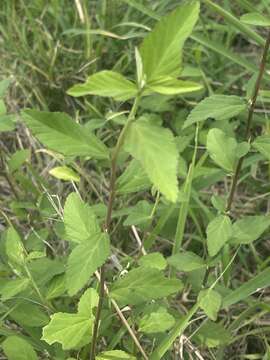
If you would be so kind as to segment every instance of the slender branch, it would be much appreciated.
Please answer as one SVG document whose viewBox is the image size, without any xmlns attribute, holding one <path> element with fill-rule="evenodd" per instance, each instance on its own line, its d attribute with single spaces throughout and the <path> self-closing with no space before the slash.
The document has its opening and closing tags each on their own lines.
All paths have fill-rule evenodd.
<svg viewBox="0 0 270 360">
<path fill-rule="evenodd" d="M 116 181 L 117 163 L 118 157 L 126 136 L 128 130 L 135 117 L 137 110 L 140 97 L 139 94 L 135 99 L 131 110 L 126 123 L 122 130 L 120 134 L 115 148 L 112 155 L 111 162 L 111 170 L 109 190 L 109 198 L 107 208 L 107 213 L 105 222 L 104 227 L 104 231 L 109 234 L 112 217 L 112 213 L 115 197 L 115 187 Z M 90 355 L 90 360 L 94 360 L 95 358 L 96 349 L 100 317 L 104 299 L 105 272 L 105 264 L 100 267 L 100 276 L 99 299 L 94 326 L 92 340 Z"/>
<path fill-rule="evenodd" d="M 259 69 L 259 73 L 256 82 L 253 95 L 250 101 L 250 103 L 248 115 L 245 135 L 246 141 L 250 141 L 252 121 L 256 103 L 260 88 L 263 77 L 265 70 L 267 59 L 267 57 L 270 45 L 270 30 L 265 43 L 264 49 L 261 60 Z M 237 186 L 238 181 L 242 167 L 245 156 L 242 156 L 238 161 L 233 179 L 227 203 L 226 212 L 230 212 L 232 205 Z"/>
</svg>

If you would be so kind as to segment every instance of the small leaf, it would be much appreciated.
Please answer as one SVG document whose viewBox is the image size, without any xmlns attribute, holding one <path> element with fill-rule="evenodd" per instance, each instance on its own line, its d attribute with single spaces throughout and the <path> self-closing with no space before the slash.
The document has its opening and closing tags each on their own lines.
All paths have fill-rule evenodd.
<svg viewBox="0 0 270 360">
<path fill-rule="evenodd" d="M 177 171 L 178 153 L 174 139 L 174 138 L 170 130 L 162 128 L 156 125 L 152 125 L 147 119 L 143 118 L 132 124 L 126 137 L 125 144 L 126 150 L 136 159 L 140 162 L 151 180 L 158 190 L 169 200 L 176 203 L 178 193 L 177 176 Z"/>
<path fill-rule="evenodd" d="M 161 78 L 157 81 L 151 83 L 147 88 L 154 92 L 161 94 L 168 95 L 183 95 L 195 92 L 203 89 L 202 85 L 193 82 L 175 79 L 176 78 L 165 77 Z"/>
<path fill-rule="evenodd" d="M 207 141 L 207 149 L 213 161 L 217 163 L 221 167 L 230 172 L 233 172 L 236 160 L 237 160 L 237 149 L 238 145 L 235 139 L 225 134 L 222 130 L 214 128 L 208 132 Z"/>
<path fill-rule="evenodd" d="M 66 156 L 88 156 L 100 159 L 107 159 L 109 155 L 106 147 L 93 133 L 86 133 L 83 127 L 71 119 L 67 114 L 58 112 L 46 112 L 28 109 L 30 110 L 23 110 L 22 117 L 26 124 L 37 138 L 41 142 L 49 148 Z"/>
<path fill-rule="evenodd" d="M 23 265 L 25 261 L 25 251 L 21 241 L 20 237 L 16 231 L 13 227 L 10 227 L 7 232 L 6 239 L 6 253 L 8 257 L 10 262 L 13 264 L 19 265 Z"/>
<path fill-rule="evenodd" d="M 48 316 L 45 311 L 41 306 L 31 303 L 27 300 L 26 300 L 16 304 L 11 311 L 9 315 L 13 321 L 17 323 L 22 327 L 27 327 L 34 328 L 43 326 L 47 324 L 49 319 Z"/>
<path fill-rule="evenodd" d="M 14 115 L 1 115 L 0 113 L 0 132 L 11 131 L 15 129 Z"/>
<path fill-rule="evenodd" d="M 268 16 L 266 16 L 256 12 L 252 12 L 254 13 L 248 13 L 241 16 L 240 20 L 245 23 L 250 25 L 267 27 L 270 26 L 270 17 Z"/>
<path fill-rule="evenodd" d="M 19 169 L 25 162 L 29 160 L 31 153 L 29 149 L 24 149 L 16 151 L 13 155 L 12 153 L 12 155 L 8 162 L 8 166 L 10 171 L 13 172 Z"/>
<path fill-rule="evenodd" d="M 140 258 L 139 263 L 140 266 L 148 267 L 153 268 L 160 270 L 164 270 L 167 266 L 167 263 L 165 259 L 162 254 L 158 252 L 154 252 L 146 255 Z"/>
<path fill-rule="evenodd" d="M 18 294 L 23 291 L 28 287 L 29 283 L 29 279 L 25 278 L 23 279 L 9 280 L 9 282 L 4 285 L 0 290 L 1 298 L 2 301 L 4 301 L 8 300 L 12 298 Z"/>
<path fill-rule="evenodd" d="M 87 317 L 88 317 L 93 313 L 93 309 L 97 307 L 99 299 L 99 298 L 98 294 L 96 290 L 92 288 L 88 288 L 81 297 L 78 306 L 78 314 L 80 315 L 84 315 Z"/>
<path fill-rule="evenodd" d="M 266 159 L 270 160 L 270 136 L 266 135 L 261 135 L 263 136 L 258 136 L 252 144 L 252 146 L 262 154 Z"/>
<path fill-rule="evenodd" d="M 191 252 L 184 252 L 173 255 L 167 259 L 168 264 L 180 271 L 189 272 L 195 270 L 204 268 L 206 265 L 203 259 L 197 255 Z"/>
<path fill-rule="evenodd" d="M 119 350 L 109 350 L 111 351 L 106 351 L 101 353 L 96 356 L 96 360 L 135 360 L 137 359 L 133 356 L 123 351 Z"/>
<path fill-rule="evenodd" d="M 88 77 L 87 81 L 83 84 L 79 84 L 74 86 L 68 90 L 68 94 L 72 96 L 77 97 L 87 95 L 95 95 L 107 97 L 112 97 L 116 100 L 121 101 L 125 101 L 136 96 L 138 90 L 135 84 L 125 78 L 125 77 L 118 73 L 113 71 L 104 70 L 93 75 Z"/>
<path fill-rule="evenodd" d="M 151 183 L 145 171 L 137 160 L 133 159 L 129 164 L 123 173 L 120 177 L 118 177 L 116 184 L 116 191 L 120 194 L 125 194 L 142 191 L 147 189 L 151 187 Z"/>
<path fill-rule="evenodd" d="M 199 2 L 197 1 L 184 5 L 179 7 L 170 14 L 161 19 L 150 34 L 146 36 L 140 48 L 140 52 L 143 64 L 143 70 L 146 76 L 146 81 L 149 85 L 153 81 L 165 76 L 170 76 L 175 77 L 179 75 L 181 67 L 180 51 L 181 51 L 185 41 L 191 33 L 194 26 L 197 21 L 199 13 Z"/>
<path fill-rule="evenodd" d="M 218 312 L 220 310 L 222 302 L 222 298 L 220 294 L 217 292 L 211 289 L 204 289 L 199 293 L 198 300 L 199 303 L 201 308 L 203 309 L 205 313 L 211 320 L 216 321 Z"/>
<path fill-rule="evenodd" d="M 144 267 L 144 266 L 132 270 L 126 275 L 122 278 L 116 281 L 113 285 L 110 293 L 113 298 L 122 306 L 129 304 L 134 305 L 140 304 L 154 299 L 162 298 L 182 290 L 183 285 L 181 281 L 176 279 L 169 279 L 165 277 L 159 270 L 152 268 Z"/>
<path fill-rule="evenodd" d="M 151 215 L 153 207 L 153 206 L 149 204 L 146 200 L 140 200 L 132 209 L 132 210 L 123 224 L 126 226 L 137 225 L 147 223 L 151 219 Z"/>
<path fill-rule="evenodd" d="M 0 98 L 3 98 L 5 95 L 11 83 L 11 79 L 9 78 L 7 78 L 0 81 Z"/>
<path fill-rule="evenodd" d="M 75 193 L 71 193 L 67 198 L 65 203 L 64 210 L 64 221 L 66 234 L 69 241 L 71 241 L 81 244 L 79 243 L 87 242 L 90 237 L 94 235 L 99 234 L 101 231 L 95 214 L 91 207 L 80 199 L 79 195 Z"/>
<path fill-rule="evenodd" d="M 270 216 L 248 216 L 236 221 L 232 227 L 232 238 L 231 242 L 234 244 L 248 244 L 258 239 L 263 233 L 270 225 Z"/>
<path fill-rule="evenodd" d="M 232 226 L 231 221 L 229 217 L 225 215 L 219 215 L 208 224 L 207 231 L 207 244 L 209 255 L 212 257 L 216 255 L 227 241 L 228 241 L 232 234 Z"/>
<path fill-rule="evenodd" d="M 38 360 L 37 354 L 36 353 L 31 344 L 30 344 L 25 340 L 22 338 L 18 336 L 9 336 L 1 345 L 5 354 L 6 355 L 8 360 Z"/>
<path fill-rule="evenodd" d="M 221 324 L 212 322 L 213 321 L 207 321 L 206 323 L 202 324 L 202 325 L 198 330 L 196 333 L 195 337 L 198 342 L 198 339 L 200 344 L 208 347 L 209 348 L 214 348 L 219 346 L 226 345 L 231 340 L 231 336 L 229 331 L 222 326 Z"/>
<path fill-rule="evenodd" d="M 50 170 L 49 173 L 56 178 L 61 180 L 79 182 L 80 180 L 80 176 L 72 169 L 66 166 L 59 166 L 61 167 L 56 167 Z"/>
<path fill-rule="evenodd" d="M 86 241 L 79 245 L 74 248 L 69 256 L 66 275 L 68 293 L 72 296 L 76 294 L 89 280 L 95 271 L 105 262 L 109 255 L 110 251 L 109 239 L 107 234 L 98 233 L 100 234 L 93 235 Z"/>
<path fill-rule="evenodd" d="M 204 121 L 210 118 L 217 120 L 224 120 L 229 119 L 236 116 L 246 109 L 247 105 L 245 101 L 241 98 L 237 96 L 219 95 L 213 95 L 203 100 L 192 110 L 184 124 L 183 129 L 195 123 Z"/>
<path fill-rule="evenodd" d="M 162 308 L 159 311 L 144 315 L 140 320 L 138 325 L 139 327 L 139 331 L 148 334 L 161 333 L 172 328 L 175 323 L 175 320 L 173 316 L 168 313 L 166 309 Z"/>
</svg>

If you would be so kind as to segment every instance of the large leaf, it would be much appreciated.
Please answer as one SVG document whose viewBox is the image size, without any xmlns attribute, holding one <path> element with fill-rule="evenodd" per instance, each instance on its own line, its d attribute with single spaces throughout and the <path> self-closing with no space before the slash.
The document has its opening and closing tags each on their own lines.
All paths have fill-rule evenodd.
<svg viewBox="0 0 270 360">
<path fill-rule="evenodd" d="M 52 315 L 49 324 L 43 328 L 43 335 L 42 339 L 51 345 L 57 342 L 61 343 L 64 350 L 74 349 L 88 344 L 91 339 L 94 320 L 93 309 L 97 306 L 98 300 L 98 296 L 97 291 L 91 288 L 86 290 L 80 299 L 78 306 L 78 312 L 75 314 L 58 312 Z"/>
<path fill-rule="evenodd" d="M 70 118 L 67 114 L 58 112 L 46 112 L 28 109 L 23 111 L 22 116 L 27 126 L 31 129 L 33 133 L 44 145 L 53 150 L 68 156 L 90 156 L 99 159 L 108 158 L 108 151 L 104 144 L 93 134 L 89 133 L 86 133 L 82 126 L 81 126 Z"/>
<path fill-rule="evenodd" d="M 240 20 L 245 23 L 250 25 L 267 27 L 270 26 L 270 17 L 259 13 L 253 12 L 255 13 L 248 13 L 243 15 Z"/>
<path fill-rule="evenodd" d="M 261 135 L 263 136 L 258 136 L 252 144 L 253 147 L 257 150 L 264 156 L 269 160 L 270 160 L 270 136 L 268 135 Z"/>
<path fill-rule="evenodd" d="M 5 354 L 6 355 L 8 360 L 38 360 L 37 354 L 36 353 L 31 345 L 25 340 L 18 336 L 10 336 L 1 345 Z"/>
<path fill-rule="evenodd" d="M 135 305 L 155 299 L 162 298 L 177 292 L 181 290 L 183 285 L 181 281 L 176 279 L 169 279 L 165 277 L 159 270 L 152 268 L 143 266 L 132 270 L 124 277 L 116 281 L 113 285 L 110 293 L 113 298 L 122 306 L 129 304 Z"/>
<path fill-rule="evenodd" d="M 119 350 L 109 350 L 111 351 L 106 351 L 101 353 L 96 356 L 96 360 L 135 360 L 137 359 L 133 356 L 123 351 Z"/>
<path fill-rule="evenodd" d="M 88 238 L 88 240 L 79 245 L 74 248 L 69 256 L 66 276 L 67 284 L 68 291 L 70 295 L 74 295 L 88 282 L 90 278 L 97 269 L 105 262 L 108 257 L 110 252 L 109 239 L 106 233 L 99 233 Z"/>
<path fill-rule="evenodd" d="M 83 84 L 79 84 L 74 86 L 68 90 L 68 94 L 76 97 L 80 96 L 89 95 L 95 95 L 107 97 L 113 97 L 115 100 L 124 101 L 129 99 L 135 97 L 138 90 L 135 84 L 125 78 L 125 77 L 118 73 L 111 71 L 104 70 L 93 75 L 88 77 L 87 81 Z"/>
<path fill-rule="evenodd" d="M 64 221 L 66 234 L 68 240 L 78 243 L 82 243 L 86 242 L 94 235 L 99 234 L 101 230 L 97 221 L 96 216 L 91 207 L 87 204 L 83 202 L 77 193 L 71 193 L 67 198 L 65 203 L 64 210 Z"/>
<path fill-rule="evenodd" d="M 270 216 L 247 216 L 235 222 L 232 227 L 232 242 L 235 244 L 247 244 L 258 239 L 263 233 L 270 225 Z"/>
<path fill-rule="evenodd" d="M 203 88 L 200 84 L 189 81 L 179 80 L 174 78 L 166 77 L 162 77 L 157 81 L 153 81 L 147 88 L 157 93 L 167 95 L 183 95 L 195 92 L 200 90 Z"/>
<path fill-rule="evenodd" d="M 144 75 L 146 75 L 146 82 L 148 84 L 162 77 L 167 76 L 175 77 L 179 75 L 181 68 L 181 58 L 180 53 L 186 39 L 190 35 L 199 15 L 199 1 L 192 1 L 190 4 L 184 5 L 176 9 L 170 14 L 159 21 L 152 32 L 145 38 L 140 48 L 140 53 L 142 58 Z"/>
<path fill-rule="evenodd" d="M 176 145 L 172 134 L 169 130 L 150 123 L 148 120 L 143 118 L 133 123 L 130 128 L 125 141 L 125 148 L 135 159 L 139 160 L 148 175 L 150 179 L 159 191 L 164 194 L 167 199 L 173 202 L 176 202 L 178 193 L 177 178 L 177 168 L 178 154 Z"/>
<path fill-rule="evenodd" d="M 207 231 L 207 243 L 208 251 L 210 256 L 215 256 L 229 239 L 231 237 L 232 233 L 232 226 L 231 221 L 229 217 L 225 215 L 219 215 L 208 224 Z"/>
<path fill-rule="evenodd" d="M 247 105 L 245 101 L 241 98 L 237 96 L 219 95 L 213 95 L 203 100 L 192 110 L 184 124 L 184 128 L 198 122 L 204 121 L 209 118 L 217 120 L 222 120 L 229 119 L 236 116 L 244 110 L 246 109 Z"/>
<path fill-rule="evenodd" d="M 235 164 L 237 157 L 237 151 L 238 145 L 235 139 L 225 134 L 222 130 L 214 128 L 208 132 L 207 141 L 207 149 L 213 161 L 223 168 L 228 171 L 233 172 Z"/>
</svg>

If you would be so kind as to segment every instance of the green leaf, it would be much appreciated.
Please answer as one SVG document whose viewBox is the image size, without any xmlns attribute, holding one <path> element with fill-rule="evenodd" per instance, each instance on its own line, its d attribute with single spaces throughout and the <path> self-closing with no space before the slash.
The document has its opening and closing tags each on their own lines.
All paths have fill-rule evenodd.
<svg viewBox="0 0 270 360">
<path fill-rule="evenodd" d="M 51 319 L 49 324 L 43 328 L 43 333 L 42 340 L 44 340 L 50 345 L 58 342 L 62 344 L 63 350 L 68 350 L 81 347 L 89 343 L 91 337 L 93 321 L 90 317 L 82 316 L 75 314 L 63 313 L 59 312 L 52 315 Z"/>
<path fill-rule="evenodd" d="M 151 215 L 153 208 L 154 207 L 145 200 L 140 200 L 132 209 L 132 210 L 123 224 L 126 226 L 137 225 L 147 223 L 151 219 Z"/>
<path fill-rule="evenodd" d="M 168 330 L 174 326 L 175 322 L 175 320 L 173 316 L 169 314 L 165 308 L 160 308 L 157 312 L 153 312 L 149 314 L 144 315 L 140 320 L 138 324 L 139 328 L 139 331 L 148 334 L 160 333 L 164 332 Z"/>
<path fill-rule="evenodd" d="M 138 90 L 135 84 L 125 78 L 125 77 L 118 73 L 113 71 L 104 70 L 93 75 L 87 78 L 87 81 L 83 84 L 79 84 L 74 86 L 68 90 L 68 94 L 72 96 L 77 97 L 87 95 L 95 95 L 107 97 L 112 97 L 116 100 L 121 101 L 125 101 L 136 96 Z"/>
<path fill-rule="evenodd" d="M 204 268 L 206 265 L 203 259 L 197 255 L 191 252 L 184 252 L 173 255 L 167 259 L 168 264 L 176 268 L 177 270 L 187 272 L 195 270 Z"/>
<path fill-rule="evenodd" d="M 68 181 L 80 182 L 80 176 L 72 169 L 66 166 L 59 166 L 61 167 L 56 167 L 52 169 L 49 171 L 50 175 L 51 175 L 58 179 Z"/>
<path fill-rule="evenodd" d="M 263 15 L 259 13 L 254 12 L 252 13 L 248 13 L 241 16 L 240 20 L 245 23 L 250 25 L 267 27 L 270 26 L 270 17 L 268 16 Z"/>
<path fill-rule="evenodd" d="M 219 215 L 209 223 L 206 231 L 207 233 L 207 246 L 209 254 L 211 257 L 215 256 L 229 239 L 231 237 L 232 233 L 232 226 L 231 221 L 229 217 L 225 215 Z"/>
<path fill-rule="evenodd" d="M 71 193 L 67 198 L 65 203 L 64 210 L 64 222 L 67 239 L 70 241 L 78 243 L 88 243 L 89 239 L 97 234 L 101 232 L 95 213 L 89 205 L 83 202 L 77 193 Z"/>
<path fill-rule="evenodd" d="M 5 354 L 6 355 L 8 360 L 38 360 L 37 354 L 36 353 L 33 348 L 27 341 L 23 339 L 18 336 L 10 336 L 1 345 Z"/>
<path fill-rule="evenodd" d="M 29 327 L 33 328 L 43 326 L 47 324 L 49 319 L 47 315 L 43 310 L 45 309 L 33 303 L 31 303 L 27 300 L 25 300 L 20 303 L 16 302 L 16 306 L 13 306 L 13 310 L 11 309 L 9 316 L 22 327 Z"/>
<path fill-rule="evenodd" d="M 237 96 L 219 95 L 213 95 L 203 100 L 192 110 L 184 124 L 183 129 L 195 123 L 204 121 L 210 118 L 217 120 L 224 120 L 229 119 L 236 116 L 246 109 L 247 105 L 243 98 Z"/>
<path fill-rule="evenodd" d="M 153 268 L 160 270 L 164 270 L 167 266 L 167 263 L 165 259 L 162 254 L 158 252 L 153 252 L 155 253 L 151 253 L 144 256 L 139 259 L 139 265 L 141 266 Z"/>
<path fill-rule="evenodd" d="M 93 309 L 97 306 L 98 300 L 98 295 L 95 289 L 88 288 L 81 297 L 78 306 L 78 311 L 76 314 L 64 313 L 59 312 L 52 315 L 49 324 L 43 328 L 43 334 L 42 339 L 51 345 L 57 342 L 61 343 L 64 350 L 67 350 L 81 347 L 89 343 L 91 339 L 94 320 Z"/>
<path fill-rule="evenodd" d="M 20 237 L 16 231 L 13 227 L 10 227 L 7 232 L 6 239 L 6 245 L 5 243 L 6 249 L 6 253 L 8 257 L 11 264 L 22 265 L 24 264 L 25 258 L 25 251 L 21 241 Z"/>
<path fill-rule="evenodd" d="M 225 134 L 222 130 L 214 128 L 209 131 L 207 137 L 207 149 L 213 161 L 217 163 L 221 167 L 230 172 L 233 172 L 235 164 L 237 158 L 236 153 L 238 145 L 235 139 Z"/>
<path fill-rule="evenodd" d="M 12 298 L 18 294 L 23 291 L 28 287 L 29 283 L 29 279 L 25 278 L 23 279 L 9 280 L 9 282 L 4 285 L 4 286 L 0 288 L 1 300 L 4 301 L 5 301 Z"/>
<path fill-rule="evenodd" d="M 130 193 L 142 191 L 147 189 L 151 187 L 151 183 L 145 171 L 137 160 L 133 159 L 129 164 L 123 173 L 117 180 L 116 183 L 116 189 L 117 193 L 122 194 L 128 194 Z"/>
<path fill-rule="evenodd" d="M 22 166 L 24 162 L 28 161 L 30 159 L 31 153 L 29 149 L 24 149 L 16 151 L 13 155 L 12 153 L 12 155 L 8 162 L 8 166 L 10 171 L 13 172 L 17 170 Z"/>
<path fill-rule="evenodd" d="M 90 278 L 97 269 L 105 262 L 109 255 L 110 251 L 110 245 L 108 235 L 100 233 L 98 234 L 94 234 L 81 244 L 74 248 L 69 256 L 66 275 L 67 285 L 68 292 L 71 296 L 75 294 L 88 282 Z"/>
<path fill-rule="evenodd" d="M 41 142 L 49 148 L 55 151 L 63 154 L 67 156 L 88 156 L 100 159 L 108 159 L 108 151 L 104 144 L 93 134 L 89 133 L 86 133 L 82 126 L 71 119 L 67 114 L 58 112 L 46 112 L 28 109 L 30 110 L 23 110 L 22 117 L 27 125 L 38 139 Z"/>
<path fill-rule="evenodd" d="M 1 115 L 0 113 L 0 132 L 11 131 L 15 129 L 14 115 Z"/>
<path fill-rule="evenodd" d="M 231 339 L 231 336 L 228 330 L 225 329 L 221 324 L 212 322 L 213 321 L 208 321 L 202 325 L 198 330 L 195 335 L 195 339 L 202 345 L 206 346 L 209 348 L 214 348 L 223 345 L 227 344 Z"/>
<path fill-rule="evenodd" d="M 137 359 L 133 356 L 123 351 L 119 350 L 111 350 L 109 351 L 103 352 L 99 354 L 96 356 L 96 360 L 135 360 Z"/>
<path fill-rule="evenodd" d="M 147 88 L 157 93 L 167 95 L 183 95 L 195 92 L 203 89 L 202 85 L 189 81 L 179 80 L 174 78 L 168 77 L 163 77 L 158 80 L 151 83 Z"/>
<path fill-rule="evenodd" d="M 263 156 L 269 160 L 270 160 L 270 136 L 268 135 L 261 135 L 263 136 L 258 136 L 252 144 L 253 147 L 260 152 Z"/>
<path fill-rule="evenodd" d="M 173 136 L 170 130 L 162 128 L 156 125 L 151 124 L 147 119 L 142 118 L 132 124 L 126 137 L 125 144 L 126 150 L 136 159 L 140 162 L 151 180 L 158 190 L 169 200 L 176 203 L 178 193 L 177 176 L 177 170 L 178 154 L 176 144 Z"/>
<path fill-rule="evenodd" d="M 270 225 L 270 216 L 247 216 L 235 222 L 232 227 L 232 238 L 231 242 L 235 244 L 248 244 L 258 239 L 263 233 Z"/>
<path fill-rule="evenodd" d="M 144 267 L 140 267 L 130 271 L 129 273 L 122 278 L 117 280 L 113 285 L 110 293 L 111 297 L 115 299 L 121 306 L 127 305 L 128 304 L 135 305 L 149 301 L 155 299 L 162 298 L 177 292 L 181 290 L 183 286 L 181 281 L 176 279 L 169 279 L 165 277 L 159 270 L 152 268 Z"/>
<path fill-rule="evenodd" d="M 222 302 L 222 298 L 220 294 L 217 292 L 211 289 L 204 289 L 199 293 L 198 300 L 199 303 L 201 308 L 203 309 L 205 313 L 211 320 L 216 321 L 218 313 L 221 307 Z"/>
<path fill-rule="evenodd" d="M 162 77 L 167 76 L 176 77 L 179 75 L 181 68 L 181 64 L 180 51 L 181 51 L 185 41 L 190 35 L 199 15 L 199 1 L 192 2 L 192 3 L 179 7 L 170 14 L 162 18 L 157 24 L 152 32 L 146 36 L 140 48 L 140 53 L 142 58 L 144 75 L 146 75 L 146 81 L 148 85 L 152 82 Z"/>
<path fill-rule="evenodd" d="M 3 98 L 7 91 L 9 86 L 10 86 L 12 80 L 9 78 L 7 78 L 0 81 L 0 98 Z"/>
<path fill-rule="evenodd" d="M 56 276 L 52 279 L 48 285 L 48 288 L 46 292 L 46 298 L 47 300 L 51 300 L 56 298 L 64 294 L 66 290 L 66 282 L 65 275 L 63 274 Z"/>
</svg>

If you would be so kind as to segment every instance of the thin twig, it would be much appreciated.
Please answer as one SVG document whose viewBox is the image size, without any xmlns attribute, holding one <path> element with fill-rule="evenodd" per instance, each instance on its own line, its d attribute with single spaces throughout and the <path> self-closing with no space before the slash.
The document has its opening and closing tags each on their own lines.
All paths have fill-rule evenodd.
<svg viewBox="0 0 270 360">
<path fill-rule="evenodd" d="M 260 64 L 258 77 L 257 78 L 253 95 L 250 101 L 246 130 L 245 135 L 246 141 L 250 141 L 252 121 L 256 103 L 260 88 L 264 73 L 266 65 L 267 57 L 270 45 L 270 31 L 269 31 L 265 44 L 262 57 Z M 232 207 L 233 201 L 237 186 L 238 181 L 242 167 L 245 156 L 242 156 L 238 161 L 233 179 L 227 203 L 226 212 L 230 212 Z"/>
</svg>

